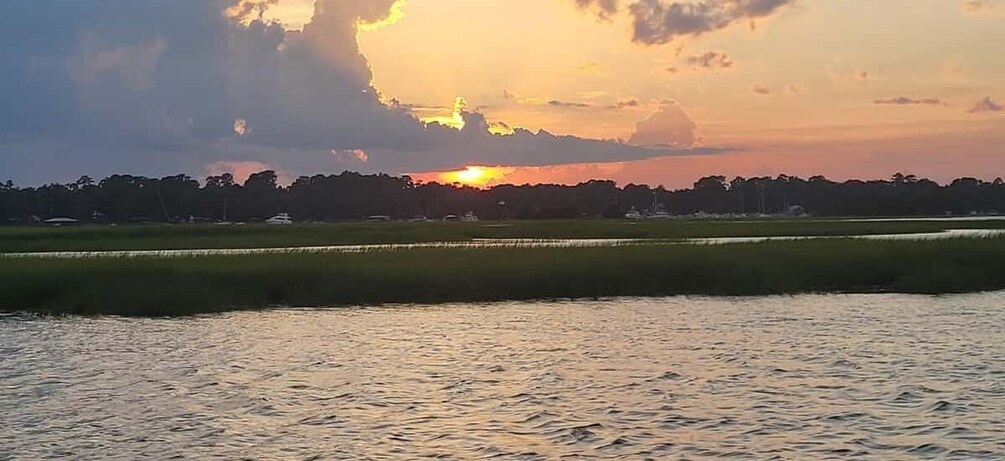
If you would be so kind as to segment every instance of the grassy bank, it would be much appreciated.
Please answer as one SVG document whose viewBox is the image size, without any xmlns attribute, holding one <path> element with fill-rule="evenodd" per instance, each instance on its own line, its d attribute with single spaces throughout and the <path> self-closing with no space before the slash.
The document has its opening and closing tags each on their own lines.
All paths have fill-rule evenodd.
<svg viewBox="0 0 1005 461">
<path fill-rule="evenodd" d="M 1005 228 L 1005 221 L 947 222 L 943 221 L 865 222 L 804 219 L 788 220 L 772 219 L 737 221 L 680 220 L 662 221 L 593 220 L 456 223 L 429 222 L 425 223 L 355 223 L 279 226 L 255 225 L 239 226 L 185 225 L 157 225 L 113 227 L 95 226 L 56 228 L 26 227 L 0 227 L 0 252 L 79 251 L 177 249 L 258 248 L 352 244 L 406 243 L 446 241 L 465 241 L 478 238 L 647 238 L 670 239 L 712 237 L 821 236 L 936 232 L 948 229 Z"/>
<path fill-rule="evenodd" d="M 840 240 L 776 242 L 737 245 L 555 249 L 416 250 L 362 254 L 309 254 L 167 258 L 48 260 L 0 259 L 0 311 L 24 311 L 61 314 L 178 315 L 281 306 L 325 306 L 488 301 L 622 296 L 703 295 L 755 295 L 814 292 L 869 292 L 942 293 L 1005 289 L 1005 238 L 917 242 Z"/>
</svg>

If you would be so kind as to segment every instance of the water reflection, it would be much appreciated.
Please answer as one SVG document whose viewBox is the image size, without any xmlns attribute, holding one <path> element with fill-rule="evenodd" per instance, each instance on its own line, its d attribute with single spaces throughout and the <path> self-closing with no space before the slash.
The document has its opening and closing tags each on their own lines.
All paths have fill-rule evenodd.
<svg viewBox="0 0 1005 461">
<path fill-rule="evenodd" d="M 184 319 L 52 319 L 32 317 L 0 317 L 0 415 L 0 458 L 76 458 L 373 459 L 435 457 L 447 459 L 668 458 L 824 459 L 857 456 L 875 459 L 1002 459 L 1005 405 L 1005 293 L 943 297 L 872 295 L 718 299 L 700 298 L 634 299 L 588 302 L 471 305 L 237 313 Z"/>
</svg>

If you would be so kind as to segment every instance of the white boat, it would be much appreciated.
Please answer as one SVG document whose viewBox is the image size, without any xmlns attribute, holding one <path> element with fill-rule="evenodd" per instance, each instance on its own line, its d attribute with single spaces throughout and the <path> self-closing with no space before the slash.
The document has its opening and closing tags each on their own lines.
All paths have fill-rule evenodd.
<svg viewBox="0 0 1005 461">
<path fill-rule="evenodd" d="M 273 225 L 289 225 L 293 224 L 293 220 L 288 213 L 282 213 L 264 221 L 268 224 Z"/>
<path fill-rule="evenodd" d="M 57 226 L 70 225 L 79 224 L 79 221 L 75 219 L 64 217 L 56 217 L 43 221 L 43 223 L 48 225 Z"/>
<path fill-rule="evenodd" d="M 631 220 L 638 220 L 643 218 L 642 214 L 638 211 L 633 208 L 625 214 L 625 218 Z"/>
</svg>

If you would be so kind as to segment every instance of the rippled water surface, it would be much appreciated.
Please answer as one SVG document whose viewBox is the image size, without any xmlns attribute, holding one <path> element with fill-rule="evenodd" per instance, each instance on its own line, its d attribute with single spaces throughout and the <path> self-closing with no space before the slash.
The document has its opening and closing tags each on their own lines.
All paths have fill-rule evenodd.
<svg viewBox="0 0 1005 461">
<path fill-rule="evenodd" d="M 172 320 L 0 318 L 0 458 L 154 459 L 374 459 L 436 457 L 445 459 L 676 458 L 795 459 L 1005 459 L 1005 293 L 942 297 L 886 295 L 811 296 L 729 299 L 690 298 L 620 299 L 611 301 L 257 312 Z"/>
</svg>

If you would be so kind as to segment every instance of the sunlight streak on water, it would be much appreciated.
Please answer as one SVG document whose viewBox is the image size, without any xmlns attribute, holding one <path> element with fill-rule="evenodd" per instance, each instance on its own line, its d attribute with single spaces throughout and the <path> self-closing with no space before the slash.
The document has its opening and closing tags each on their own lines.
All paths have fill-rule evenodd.
<svg viewBox="0 0 1005 461">
<path fill-rule="evenodd" d="M 103 459 L 170 458 L 347 459 L 482 458 L 557 459 L 564 456 L 631 459 L 689 458 L 816 459 L 855 457 L 871 459 L 1003 459 L 1005 434 L 1005 292 L 961 296 L 841 295 L 721 299 L 711 298 L 620 299 L 590 302 L 528 303 L 251 312 L 178 319 L 0 317 L 0 457 Z"/>
</svg>

